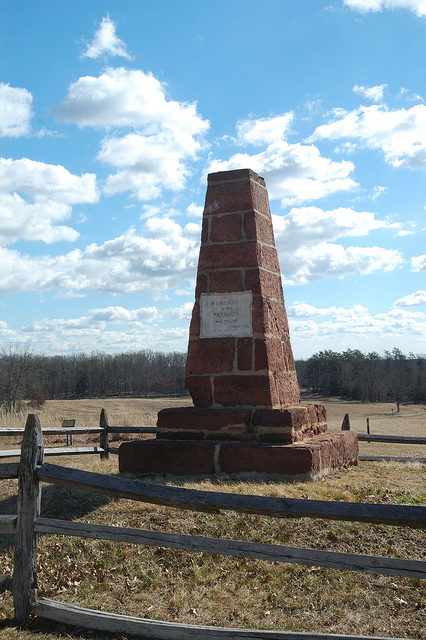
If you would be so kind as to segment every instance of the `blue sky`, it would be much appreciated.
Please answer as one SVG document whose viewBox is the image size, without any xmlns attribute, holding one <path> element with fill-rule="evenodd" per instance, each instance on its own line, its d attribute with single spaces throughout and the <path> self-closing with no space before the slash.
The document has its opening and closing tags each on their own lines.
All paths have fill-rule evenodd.
<svg viewBox="0 0 426 640">
<path fill-rule="evenodd" d="M 219 170 L 249 167 L 266 178 L 295 357 L 306 358 L 321 349 L 377 351 L 398 347 L 406 353 L 426 352 L 426 248 L 425 244 L 426 174 L 426 0 L 417 0 L 214 0 L 27 1 L 0 0 L 0 344 L 21 342 L 46 355 L 78 352 L 138 350 L 185 351 L 192 307 L 207 173 Z"/>
</svg>

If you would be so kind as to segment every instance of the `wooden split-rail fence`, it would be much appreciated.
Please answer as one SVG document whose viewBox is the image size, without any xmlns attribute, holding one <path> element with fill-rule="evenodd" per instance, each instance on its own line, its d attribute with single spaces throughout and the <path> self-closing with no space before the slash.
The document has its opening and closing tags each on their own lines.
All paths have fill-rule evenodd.
<svg viewBox="0 0 426 640">
<path fill-rule="evenodd" d="M 100 414 L 99 427 L 75 427 L 75 420 L 64 420 L 61 427 L 49 427 L 41 429 L 44 436 L 66 436 L 66 446 L 56 447 L 49 447 L 44 449 L 44 456 L 76 455 L 93 454 L 99 455 L 102 460 L 108 458 L 110 453 L 114 454 L 118 454 L 118 447 L 110 446 L 110 434 L 156 434 L 156 427 L 137 427 L 109 426 L 106 410 L 102 409 Z M 68 446 L 73 444 L 73 435 L 99 434 L 99 446 Z M 0 437 L 18 437 L 24 435 L 25 428 L 0 428 Z M 21 449 L 9 449 L 5 450 L 0 450 L 0 459 L 18 457 L 21 453 Z"/>
<path fill-rule="evenodd" d="M 366 640 L 365 636 L 358 636 L 219 628 L 170 623 L 103 612 L 67 604 L 38 596 L 37 556 L 38 538 L 43 533 L 113 540 L 131 543 L 260 559 L 272 561 L 310 565 L 368 573 L 426 579 L 426 561 L 421 561 L 314 550 L 230 540 L 59 520 L 40 517 L 41 482 L 103 494 L 116 498 L 124 498 L 182 509 L 215 513 L 225 510 L 284 518 L 314 518 L 373 523 L 422 529 L 426 529 L 426 506 L 354 503 L 268 497 L 186 489 L 79 470 L 45 463 L 42 431 L 37 415 L 31 414 L 27 419 L 19 463 L 4 463 L 0 465 L 0 478 L 18 477 L 18 504 L 17 515 L 0 515 L 0 533 L 15 534 L 14 576 L 0 576 L 0 590 L 12 590 L 16 623 L 24 626 L 32 614 L 61 623 L 119 634 L 127 634 L 160 640 L 236 640 L 240 639 L 263 640 Z"/>
</svg>

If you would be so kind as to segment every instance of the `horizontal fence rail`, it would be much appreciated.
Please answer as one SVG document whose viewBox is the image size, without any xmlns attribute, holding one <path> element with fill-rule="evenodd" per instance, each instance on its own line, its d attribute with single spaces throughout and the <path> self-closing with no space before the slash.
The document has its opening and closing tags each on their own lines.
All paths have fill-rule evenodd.
<svg viewBox="0 0 426 640">
<path fill-rule="evenodd" d="M 395 444 L 409 444 L 413 445 L 415 444 L 426 445 L 426 437 L 410 436 L 399 436 L 380 434 L 370 434 L 358 433 L 357 436 L 359 441 L 377 442 L 381 442 Z"/>
<path fill-rule="evenodd" d="M 426 579 L 426 563 L 421 561 L 405 560 L 356 554 L 297 548 L 260 543 L 256 543 L 180 534 L 175 534 L 146 530 L 80 523 L 42 518 L 37 518 L 34 530 L 38 533 L 59 534 L 69 536 L 77 536 L 170 548 L 219 554 L 278 562 L 299 564 L 368 573 Z"/>
<path fill-rule="evenodd" d="M 405 526 L 426 530 L 426 507 L 413 505 L 393 505 L 296 499 L 250 495 L 246 495 L 188 489 L 132 480 L 44 463 L 37 471 L 38 478 L 44 482 L 112 496 L 183 509 L 214 513 L 218 513 L 222 510 L 231 510 L 239 512 L 289 518 L 302 518 L 306 517 L 323 519 L 351 521 L 390 525 Z"/>
<path fill-rule="evenodd" d="M 76 420 L 63 420 L 63 427 L 48 427 L 42 428 L 42 435 L 49 436 L 57 435 L 66 436 L 66 447 L 48 447 L 44 449 L 45 456 L 98 454 L 103 459 L 108 458 L 110 453 L 114 454 L 118 454 L 118 447 L 110 446 L 109 441 L 109 434 L 156 434 L 157 427 L 136 427 L 114 426 L 109 426 L 106 412 L 103 408 L 100 415 L 100 427 L 80 427 L 70 426 Z M 88 434 L 99 434 L 99 447 L 77 446 L 78 447 L 68 446 L 73 444 L 72 439 L 74 435 L 86 435 Z M 0 428 L 0 437 L 4 436 L 15 437 L 24 435 L 25 428 Z M 9 449 L 7 450 L 0 450 L 0 459 L 20 457 L 21 449 Z"/>
<path fill-rule="evenodd" d="M 359 441 L 363 441 L 372 443 L 377 442 L 392 444 L 426 445 L 426 437 L 414 436 L 398 436 L 382 434 L 358 433 L 357 436 Z M 426 463 L 426 457 L 410 456 L 401 456 L 383 455 L 379 456 L 363 455 L 358 456 L 359 461 L 387 461 L 410 462 Z"/>
<path fill-rule="evenodd" d="M 59 622 L 80 627 L 85 626 L 100 631 L 106 631 L 121 634 L 125 633 L 155 640 L 403 640 L 397 638 L 369 637 L 357 635 L 340 635 L 299 632 L 266 631 L 251 629 L 220 628 L 216 627 L 177 624 L 102 612 L 62 603 L 45 598 L 42 598 L 35 608 L 35 613 L 39 616 Z"/>
</svg>

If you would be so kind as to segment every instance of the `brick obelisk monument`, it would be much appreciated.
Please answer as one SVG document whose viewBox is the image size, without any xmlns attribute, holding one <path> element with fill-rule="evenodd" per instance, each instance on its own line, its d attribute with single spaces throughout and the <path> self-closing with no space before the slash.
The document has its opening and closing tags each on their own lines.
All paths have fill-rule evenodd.
<svg viewBox="0 0 426 640">
<path fill-rule="evenodd" d="M 119 471 L 187 475 L 225 474 L 234 477 L 277 477 L 287 479 L 316 479 L 345 465 L 357 463 L 358 447 L 356 434 L 352 432 L 327 432 L 325 407 L 321 405 L 301 405 L 299 388 L 292 351 L 267 192 L 264 180 L 252 171 L 245 169 L 210 174 L 204 211 L 196 290 L 190 331 L 185 381 L 194 403 L 192 407 L 165 409 L 159 412 L 156 439 L 123 443 L 119 450 Z"/>
</svg>

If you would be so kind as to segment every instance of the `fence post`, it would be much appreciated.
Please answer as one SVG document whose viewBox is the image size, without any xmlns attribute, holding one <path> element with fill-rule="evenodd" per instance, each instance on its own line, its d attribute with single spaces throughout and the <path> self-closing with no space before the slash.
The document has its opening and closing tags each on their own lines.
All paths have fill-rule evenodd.
<svg viewBox="0 0 426 640">
<path fill-rule="evenodd" d="M 21 455 L 18 470 L 18 506 L 15 542 L 13 585 L 13 595 L 15 620 L 19 624 L 24 624 L 28 621 L 31 610 L 35 606 L 38 594 L 37 573 L 37 551 L 38 535 L 34 531 L 34 524 L 40 514 L 41 494 L 40 484 L 36 474 L 36 467 L 42 464 L 44 456 L 43 441 L 43 435 L 37 414 L 29 414 L 26 423 L 21 449 Z"/>
<path fill-rule="evenodd" d="M 367 430 L 367 434 L 370 434 L 370 427 L 369 418 L 367 418 L 366 421 Z"/>
<path fill-rule="evenodd" d="M 343 420 L 341 428 L 341 430 L 350 430 L 350 424 L 349 415 L 350 414 L 346 413 Z"/>
<path fill-rule="evenodd" d="M 100 448 L 104 450 L 100 452 L 100 459 L 108 459 L 109 455 L 108 428 L 108 422 L 107 415 L 105 409 L 102 409 L 100 416 L 100 427 L 104 430 L 100 434 Z"/>
</svg>

